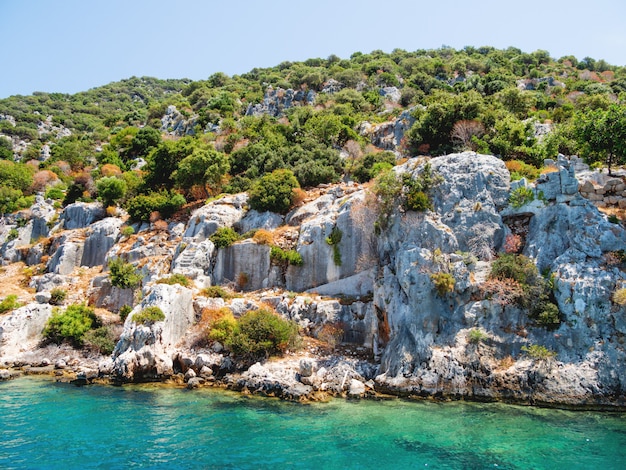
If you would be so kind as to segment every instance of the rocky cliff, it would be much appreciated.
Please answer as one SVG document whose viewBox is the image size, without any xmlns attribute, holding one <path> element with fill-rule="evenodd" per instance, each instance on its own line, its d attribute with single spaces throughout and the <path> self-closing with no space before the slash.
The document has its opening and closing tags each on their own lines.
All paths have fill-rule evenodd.
<svg viewBox="0 0 626 470">
<path fill-rule="evenodd" d="M 28 287 L 16 290 L 24 307 L 0 316 L 0 356 L 6 365 L 22 364 L 37 346 L 44 323 L 51 312 L 49 291 L 63 285 L 70 293 L 68 301 L 88 301 L 91 305 L 117 313 L 125 304 L 137 310 L 158 305 L 166 319 L 149 325 L 136 325 L 129 314 L 111 358 L 97 358 L 100 374 L 122 381 L 167 379 L 179 375 L 192 385 L 216 381 L 232 387 L 298 399 L 323 391 L 361 395 L 375 391 L 406 395 L 509 400 L 518 402 L 596 406 L 624 405 L 626 382 L 624 339 L 626 334 L 625 307 L 613 301 L 613 294 L 626 284 L 624 257 L 626 230 L 610 220 L 580 193 L 574 161 L 560 156 L 553 170 L 529 185 L 525 180 L 513 182 L 501 159 L 469 152 L 430 159 L 414 158 L 393 170 L 418 181 L 428 165 L 441 181 L 430 190 L 431 209 L 420 213 L 398 203 L 381 220 L 380 205 L 369 187 L 349 183 L 317 189 L 314 196 L 285 216 L 248 210 L 246 194 L 223 197 L 193 211 L 186 222 L 134 225 L 134 235 L 121 235 L 122 218 L 106 216 L 99 204 L 71 204 L 59 214 L 41 197 L 30 211 L 6 218 L 0 232 L 2 261 L 13 273 L 22 262 L 29 274 Z M 304 350 L 279 361 L 247 367 L 198 334 L 204 311 L 226 307 L 236 315 L 268 305 L 285 317 L 296 321 L 310 340 Z M 493 264 L 505 250 L 529 258 L 542 274 L 543 293 L 555 316 L 549 323 L 534 315 L 534 306 L 510 300 L 521 293 L 489 276 Z M 261 228 L 271 232 L 278 246 L 299 252 L 303 265 L 286 265 L 271 258 L 271 247 L 252 238 L 218 249 L 209 238 L 220 227 L 231 227 L 242 233 Z M 140 289 L 118 289 L 110 285 L 106 265 L 114 257 L 133 263 L 143 277 Z M 242 297 L 228 300 L 208 298 L 202 288 L 217 283 L 242 291 Z M 156 283 L 173 272 L 193 280 L 189 288 Z M 68 357 L 46 357 L 48 364 Z M 43 354 L 68 354 L 48 349 Z"/>
</svg>

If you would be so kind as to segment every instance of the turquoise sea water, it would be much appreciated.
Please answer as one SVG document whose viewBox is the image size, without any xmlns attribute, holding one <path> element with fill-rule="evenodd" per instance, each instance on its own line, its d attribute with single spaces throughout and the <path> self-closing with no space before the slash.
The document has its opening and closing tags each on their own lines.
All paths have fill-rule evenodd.
<svg viewBox="0 0 626 470">
<path fill-rule="evenodd" d="M 328 403 L 303 405 L 209 389 L 190 391 L 153 385 L 115 387 L 101 386 L 77 387 L 39 378 L 22 378 L 0 384 L 0 469 L 87 469 L 228 468 L 398 469 L 411 468 L 444 469 L 626 469 L 626 413 L 575 412 L 493 404 L 416 402 L 399 400 L 379 401 L 356 401 L 334 400 Z"/>
</svg>

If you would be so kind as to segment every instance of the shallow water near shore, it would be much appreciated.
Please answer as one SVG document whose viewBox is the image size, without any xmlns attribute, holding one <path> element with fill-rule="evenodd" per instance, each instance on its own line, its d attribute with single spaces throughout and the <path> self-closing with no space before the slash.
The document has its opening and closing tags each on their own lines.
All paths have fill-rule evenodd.
<svg viewBox="0 0 626 470">
<path fill-rule="evenodd" d="M 107 386 L 76 387 L 47 379 L 27 377 L 0 383 L 0 469 L 61 469 L 84 468 L 120 469 L 199 468 L 305 468 L 344 469 L 395 468 L 474 469 L 487 468 L 510 469 L 617 469 L 626 466 L 626 414 L 609 412 L 578 412 L 517 406 L 460 402 L 440 403 L 401 400 L 373 401 L 349 401 L 338 399 L 325 403 L 299 404 L 258 397 L 249 397 L 214 389 L 189 390 L 153 385 L 115 387 Z"/>
</svg>

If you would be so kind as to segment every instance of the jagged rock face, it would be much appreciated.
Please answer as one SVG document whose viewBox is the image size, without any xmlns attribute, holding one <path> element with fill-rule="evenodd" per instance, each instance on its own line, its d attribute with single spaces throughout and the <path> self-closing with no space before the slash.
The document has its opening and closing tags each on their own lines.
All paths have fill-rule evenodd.
<svg viewBox="0 0 626 470">
<path fill-rule="evenodd" d="M 289 225 L 300 223 L 300 234 L 296 248 L 303 260 L 303 266 L 290 266 L 287 272 L 286 279 L 287 290 L 302 291 L 343 279 L 370 268 L 375 264 L 375 254 L 373 236 L 373 227 L 374 215 L 365 202 L 365 191 L 357 191 L 345 197 L 341 192 L 328 194 L 304 206 L 288 216 L 286 220 Z M 341 240 L 334 245 L 327 243 L 334 229 L 341 234 Z"/>
<path fill-rule="evenodd" d="M 89 304 L 99 308 L 103 308 L 115 312 L 119 312 L 121 308 L 125 305 L 132 307 L 135 305 L 135 294 L 134 290 L 129 288 L 125 289 L 117 287 L 111 285 L 108 275 L 101 275 L 93 278 L 90 290 L 88 293 Z"/>
<path fill-rule="evenodd" d="M 193 306 L 192 291 L 179 285 L 156 284 L 142 302 L 128 315 L 122 335 L 113 353 L 113 372 L 120 381 L 132 381 L 164 378 L 173 375 L 172 349 L 178 343 L 194 321 L 195 317 Z M 133 322 L 133 315 L 149 306 L 158 306 L 165 315 L 165 320 L 148 325 L 138 325 Z"/>
<path fill-rule="evenodd" d="M 184 234 L 184 239 L 191 238 L 198 242 L 205 240 L 209 237 L 220 227 L 232 227 L 242 219 L 245 213 L 245 206 L 247 203 L 247 194 L 238 194 L 231 196 L 227 196 L 210 203 L 193 212 Z"/>
<path fill-rule="evenodd" d="M 415 118 L 411 114 L 415 108 L 411 108 L 402 112 L 398 118 L 392 121 L 374 125 L 367 122 L 362 123 L 359 130 L 360 134 L 369 138 L 373 145 L 386 150 L 397 151 L 402 143 L 405 134 L 415 122 Z"/>
<path fill-rule="evenodd" d="M 49 260 L 46 267 L 47 271 L 54 274 L 67 275 L 71 274 L 75 267 L 80 267 L 84 249 L 84 244 L 82 239 L 76 239 L 71 232 L 69 235 L 63 235 L 54 241 L 52 249 L 54 254 Z"/>
<path fill-rule="evenodd" d="M 50 232 L 48 225 L 56 214 L 56 210 L 39 195 L 37 195 L 35 204 L 31 208 L 31 224 L 32 222 L 31 237 L 32 240 L 37 240 L 48 236 Z"/>
<path fill-rule="evenodd" d="M 52 313 L 52 306 L 45 304 L 30 304 L 23 307 L 18 308 L 6 316 L 2 317 L 0 324 L 0 356 L 6 362 L 10 362 L 19 358 L 20 354 L 28 351 L 34 347 L 40 342 L 42 338 L 41 334 L 47 321 Z"/>
<path fill-rule="evenodd" d="M 161 131 L 170 135 L 182 137 L 186 135 L 193 135 L 195 126 L 197 121 L 197 115 L 190 118 L 185 117 L 174 105 L 168 105 L 165 115 L 161 119 Z"/>
<path fill-rule="evenodd" d="M 81 261 L 82 266 L 92 267 L 104 264 L 108 252 L 114 245 L 119 235 L 120 228 L 123 223 L 122 219 L 109 217 L 95 223 L 90 226 L 85 239 Z"/>
<path fill-rule="evenodd" d="M 270 246 L 257 244 L 251 240 L 244 240 L 244 241 L 219 250 L 217 254 L 216 262 L 213 274 L 215 283 L 220 284 L 232 282 L 237 284 L 241 289 L 248 290 L 256 290 L 269 287 L 268 280 L 271 266 L 270 259 Z"/>
<path fill-rule="evenodd" d="M 259 212 L 253 209 L 248 211 L 240 221 L 235 224 L 235 228 L 241 233 L 246 233 L 253 229 L 261 229 L 272 230 L 277 228 L 284 223 L 284 217 L 278 214 L 271 212 Z"/>
<path fill-rule="evenodd" d="M 69 205 L 65 208 L 61 217 L 65 229 L 68 230 L 77 229 L 86 227 L 95 222 L 104 218 L 105 212 L 101 203 L 92 203 L 76 202 Z"/>
<path fill-rule="evenodd" d="M 285 90 L 280 88 L 275 89 L 271 87 L 266 90 L 264 98 L 262 103 L 254 104 L 249 105 L 246 111 L 246 116 L 260 116 L 266 114 L 275 117 L 282 116 L 284 111 L 296 105 L 302 105 L 313 104 L 316 96 L 313 90 L 306 91 L 302 90 L 295 91 L 292 89 Z"/>
<path fill-rule="evenodd" d="M 617 267 L 607 265 L 607 253 L 626 247 L 626 231 L 620 226 L 608 223 L 593 205 L 578 195 L 572 166 L 564 158 L 558 161 L 559 171 L 544 176 L 538 182 L 534 195 L 544 197 L 517 209 L 505 207 L 508 181 L 499 162 L 491 157 L 479 156 L 479 168 L 455 173 L 455 169 L 470 168 L 476 159 L 471 153 L 432 159 L 432 166 L 445 176 L 445 182 L 434 192 L 435 213 L 420 217 L 398 217 L 381 244 L 381 259 L 390 261 L 382 266 L 375 286 L 374 303 L 380 312 L 378 338 L 385 347 L 381 362 L 381 375 L 376 379 L 382 387 L 398 392 L 428 395 L 435 394 L 500 398 L 551 403 L 578 403 L 599 404 L 624 400 L 623 391 L 626 383 L 625 354 L 622 343 L 625 332 L 624 307 L 619 308 L 610 301 L 612 293 L 626 281 L 626 274 Z M 489 299 L 475 300 L 480 295 L 478 284 L 486 277 L 479 272 L 480 264 L 466 266 L 452 255 L 452 236 L 462 248 L 461 234 L 470 227 L 474 216 L 447 218 L 451 210 L 467 211 L 478 200 L 489 217 L 477 221 L 497 229 L 487 230 L 490 250 L 497 251 L 502 238 L 492 234 L 508 232 L 501 219 L 522 216 L 529 220 L 523 253 L 537 260 L 539 269 L 547 268 L 554 276 L 554 297 L 564 320 L 554 332 L 532 324 L 527 311 Z M 517 358 L 526 344 L 542 345 L 555 352 L 557 359 L 544 361 L 512 360 L 504 366 L 507 357 Z M 436 292 L 431 274 L 442 270 L 450 272 L 456 280 L 453 290 L 442 295 Z M 486 343 L 472 344 L 467 337 L 473 328 L 485 332 L 489 338 Z M 412 226 L 413 236 L 400 229 L 410 221 Z M 451 229 L 450 238 L 442 234 L 446 232 L 439 224 Z M 430 229 L 423 228 L 430 218 Z"/>
</svg>

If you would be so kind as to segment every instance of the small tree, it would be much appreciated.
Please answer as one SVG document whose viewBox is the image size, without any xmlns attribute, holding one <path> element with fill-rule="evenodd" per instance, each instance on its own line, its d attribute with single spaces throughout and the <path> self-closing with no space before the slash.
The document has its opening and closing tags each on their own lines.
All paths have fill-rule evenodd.
<svg viewBox="0 0 626 470">
<path fill-rule="evenodd" d="M 122 198 L 126 194 L 127 186 L 125 181 L 116 177 L 103 177 L 97 181 L 96 186 L 98 197 L 102 202 L 105 207 L 114 205 L 116 201 Z"/>
<path fill-rule="evenodd" d="M 92 328 L 99 326 L 99 321 L 93 310 L 85 305 L 69 305 L 65 311 L 56 310 L 48 321 L 43 331 L 44 337 L 58 344 L 66 341 L 77 347 L 82 347 L 85 334 Z"/>
<path fill-rule="evenodd" d="M 123 288 L 121 289 L 136 288 L 140 283 L 142 278 L 133 265 L 124 261 L 120 258 L 116 258 L 109 261 L 108 266 L 110 271 L 109 276 L 111 283 L 114 287 Z"/>
<path fill-rule="evenodd" d="M 579 114 L 574 120 L 575 135 L 589 161 L 605 160 L 608 167 L 608 172 L 610 176 L 612 165 L 626 162 L 626 106 L 613 104 L 606 109 L 599 109 Z"/>
<path fill-rule="evenodd" d="M 224 154 L 212 149 L 203 149 L 197 148 L 191 155 L 183 159 L 178 165 L 177 169 L 174 173 L 174 178 L 179 188 L 188 189 L 195 185 L 201 185 L 207 197 L 210 193 L 210 188 L 218 187 L 221 183 L 224 176 L 229 171 L 229 166 L 228 157 Z"/>
<path fill-rule="evenodd" d="M 270 211 L 285 214 L 291 207 L 294 189 L 299 188 L 299 184 L 295 176 L 290 170 L 280 169 L 262 177 L 255 183 L 249 192 L 249 203 L 252 208 L 259 211 Z"/>
</svg>

